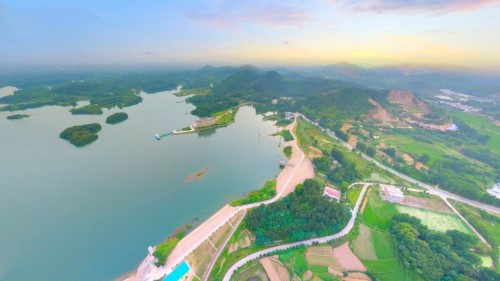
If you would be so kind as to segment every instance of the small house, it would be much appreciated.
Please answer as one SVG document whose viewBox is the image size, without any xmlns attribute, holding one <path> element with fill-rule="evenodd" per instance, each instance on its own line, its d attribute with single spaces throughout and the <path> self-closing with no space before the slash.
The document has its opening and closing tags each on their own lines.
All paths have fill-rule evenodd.
<svg viewBox="0 0 500 281">
<path fill-rule="evenodd" d="M 341 193 L 340 191 L 327 186 L 325 186 L 324 190 L 323 195 L 335 200 L 340 201 Z"/>
</svg>

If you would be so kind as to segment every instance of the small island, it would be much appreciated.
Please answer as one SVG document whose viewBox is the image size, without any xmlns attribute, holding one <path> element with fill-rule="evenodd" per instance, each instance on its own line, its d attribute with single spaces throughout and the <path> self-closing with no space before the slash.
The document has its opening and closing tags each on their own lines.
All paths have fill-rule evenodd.
<svg viewBox="0 0 500 281">
<path fill-rule="evenodd" d="M 22 114 L 14 114 L 16 115 L 12 115 L 5 117 L 9 120 L 16 120 L 23 119 L 29 117 L 30 117 L 30 115 Z"/>
<path fill-rule="evenodd" d="M 60 133 L 60 138 L 68 141 L 77 147 L 81 147 L 91 143 L 98 139 L 97 133 L 102 129 L 101 125 L 97 123 L 93 123 L 89 124 L 82 125 L 69 127 Z"/>
<path fill-rule="evenodd" d="M 204 167 L 204 168 L 196 172 L 189 175 L 184 179 L 184 183 L 188 183 L 192 181 L 194 179 L 199 179 L 203 177 L 208 171 L 208 167 Z"/>
<path fill-rule="evenodd" d="M 115 124 L 120 123 L 128 119 L 128 117 L 127 113 L 122 112 L 118 112 L 111 115 L 106 118 L 106 123 L 114 125 Z"/>
</svg>

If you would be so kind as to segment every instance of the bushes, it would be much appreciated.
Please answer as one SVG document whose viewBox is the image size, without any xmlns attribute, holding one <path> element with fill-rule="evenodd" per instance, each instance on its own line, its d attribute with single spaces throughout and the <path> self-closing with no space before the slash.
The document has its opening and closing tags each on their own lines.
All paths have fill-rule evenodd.
<svg viewBox="0 0 500 281">
<path fill-rule="evenodd" d="M 271 199 L 272 198 L 276 195 L 276 179 L 271 180 L 267 181 L 262 189 L 249 192 L 244 198 L 238 199 L 230 203 L 231 206 L 238 206 L 262 201 Z"/>
</svg>

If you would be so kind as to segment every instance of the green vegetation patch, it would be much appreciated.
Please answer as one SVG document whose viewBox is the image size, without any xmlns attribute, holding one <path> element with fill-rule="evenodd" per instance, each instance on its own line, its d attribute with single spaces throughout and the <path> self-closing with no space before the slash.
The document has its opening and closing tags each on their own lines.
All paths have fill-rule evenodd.
<svg viewBox="0 0 500 281">
<path fill-rule="evenodd" d="M 272 179 L 267 181 L 262 189 L 252 191 L 246 194 L 244 198 L 238 199 L 235 200 L 230 203 L 231 206 L 237 206 L 258 202 L 268 200 L 272 198 L 276 195 L 276 179 Z"/>
<path fill-rule="evenodd" d="M 480 267 L 481 261 L 479 257 L 470 251 L 471 248 L 477 247 L 479 240 L 474 236 L 455 230 L 449 230 L 445 233 L 432 230 L 427 227 L 417 218 L 403 214 L 393 216 L 390 231 L 395 238 L 397 246 L 397 252 L 404 267 L 409 269 L 424 280 L 499 280 L 500 275 L 489 269 Z"/>
<path fill-rule="evenodd" d="M 70 112 L 74 115 L 99 115 L 103 114 L 103 112 L 101 106 L 96 104 L 91 104 L 78 108 L 74 108 L 70 109 Z"/>
<path fill-rule="evenodd" d="M 153 254 L 156 258 L 157 259 L 156 264 L 158 266 L 164 265 L 168 258 L 170 254 L 175 248 L 180 240 L 176 237 L 171 237 L 166 240 L 166 241 L 162 243 L 157 245 L 155 250 Z"/>
<path fill-rule="evenodd" d="M 382 200 L 379 195 L 379 189 L 372 189 L 368 196 L 368 201 L 364 211 L 362 215 L 362 218 L 365 224 L 379 230 L 386 230 L 389 228 L 390 222 L 392 216 L 398 213 L 398 211 L 395 205 Z"/>
<path fill-rule="evenodd" d="M 355 185 L 347 191 L 347 198 L 350 206 L 352 209 L 355 205 L 362 190 L 363 186 L 364 185 Z"/>
<path fill-rule="evenodd" d="M 11 115 L 6 117 L 6 119 L 11 120 L 16 120 L 23 119 L 29 117 L 30 117 L 30 115 L 22 114 L 14 114 L 16 115 Z"/>
<path fill-rule="evenodd" d="M 285 142 L 291 141 L 295 139 L 294 138 L 290 131 L 288 130 L 283 130 L 273 135 L 280 136 L 282 136 Z"/>
<path fill-rule="evenodd" d="M 229 110 L 216 113 L 212 115 L 216 120 L 216 121 L 214 125 L 217 126 L 226 126 L 234 122 L 236 114 L 238 110 L 238 108 L 234 108 Z"/>
<path fill-rule="evenodd" d="M 464 113 L 455 113 L 451 115 L 464 121 L 475 130 L 479 133 L 479 134 L 489 136 L 489 140 L 486 143 L 488 148 L 496 152 L 496 153 L 500 153 L 500 126 L 496 125 L 486 118 L 469 114 Z"/>
<path fill-rule="evenodd" d="M 179 92 L 174 94 L 174 95 L 179 97 L 193 95 L 208 95 L 211 91 L 211 89 L 207 88 L 194 88 L 192 89 L 183 89 Z"/>
<path fill-rule="evenodd" d="M 401 205 L 397 205 L 397 209 L 400 213 L 407 214 L 414 217 L 418 218 L 421 222 L 429 228 L 437 231 L 444 232 L 451 230 L 457 230 L 468 234 L 472 234 L 472 232 L 459 217 L 455 215 L 411 207 Z"/>
<path fill-rule="evenodd" d="M 391 184 L 393 185 L 397 183 L 394 180 L 387 176 L 382 175 L 378 173 L 371 173 L 369 177 L 365 178 L 365 181 L 370 182 L 382 183 Z"/>
<path fill-rule="evenodd" d="M 67 140 L 72 144 L 78 147 L 84 146 L 93 142 L 98 139 L 97 133 L 102 129 L 101 125 L 97 123 L 88 124 L 70 127 L 66 129 L 60 133 L 60 138 Z"/>
<path fill-rule="evenodd" d="M 283 152 L 287 158 L 290 158 L 292 154 L 292 148 L 291 146 L 287 146 L 283 148 Z"/>
<path fill-rule="evenodd" d="M 303 186 L 298 186 L 295 191 L 282 199 L 268 205 L 260 206 L 250 210 L 246 218 L 246 222 L 248 229 L 256 234 L 256 244 L 261 245 L 277 241 L 291 242 L 305 240 L 314 237 L 326 236 L 340 231 L 347 223 L 351 217 L 351 213 L 348 207 L 322 196 L 323 185 L 314 180 L 309 179 L 304 181 Z"/>
<path fill-rule="evenodd" d="M 128 119 L 128 114 L 124 112 L 119 112 L 111 115 L 106 118 L 106 123 L 109 124 L 116 124 L 124 121 Z"/>
</svg>

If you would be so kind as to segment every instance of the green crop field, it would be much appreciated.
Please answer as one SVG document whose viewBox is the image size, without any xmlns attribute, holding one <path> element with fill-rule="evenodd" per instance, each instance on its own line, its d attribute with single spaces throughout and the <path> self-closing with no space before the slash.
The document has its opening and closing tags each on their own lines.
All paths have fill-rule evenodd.
<svg viewBox="0 0 500 281">
<path fill-rule="evenodd" d="M 392 146 L 398 147 L 402 151 L 406 153 L 420 156 L 427 153 L 430 157 L 430 159 L 427 163 L 428 166 L 433 166 L 431 165 L 436 161 L 444 159 L 444 155 L 448 154 L 458 156 L 460 155 L 442 144 L 431 144 L 418 141 L 403 135 L 391 136 L 385 136 L 385 143 Z"/>
<path fill-rule="evenodd" d="M 481 135 L 488 135 L 490 138 L 487 143 L 488 148 L 495 152 L 500 153 L 500 126 L 496 125 L 486 118 L 472 115 L 464 113 L 452 113 L 452 116 L 456 117 L 464 121 Z"/>
<path fill-rule="evenodd" d="M 380 230 L 387 230 L 390 223 L 390 219 L 393 215 L 398 213 L 395 205 L 391 203 L 386 202 L 381 199 L 379 195 L 379 189 L 372 189 L 368 196 L 368 202 L 362 215 L 363 220 L 367 225 Z"/>
<path fill-rule="evenodd" d="M 371 243 L 375 251 L 377 259 L 373 260 L 362 259 L 363 264 L 367 267 L 367 269 L 378 277 L 380 281 L 405 280 L 414 280 L 413 275 L 406 270 L 403 269 L 397 257 L 395 244 L 392 236 L 387 231 L 380 231 L 370 228 L 368 228 L 370 232 L 370 238 L 368 243 Z"/>
<path fill-rule="evenodd" d="M 448 230 L 458 230 L 468 234 L 473 234 L 471 230 L 467 226 L 458 216 L 452 214 L 448 214 L 434 211 L 427 210 L 411 207 L 401 205 L 397 205 L 397 210 L 401 213 L 407 214 L 411 216 L 417 217 L 425 225 L 430 229 L 438 231 L 445 232 Z"/>
</svg>

